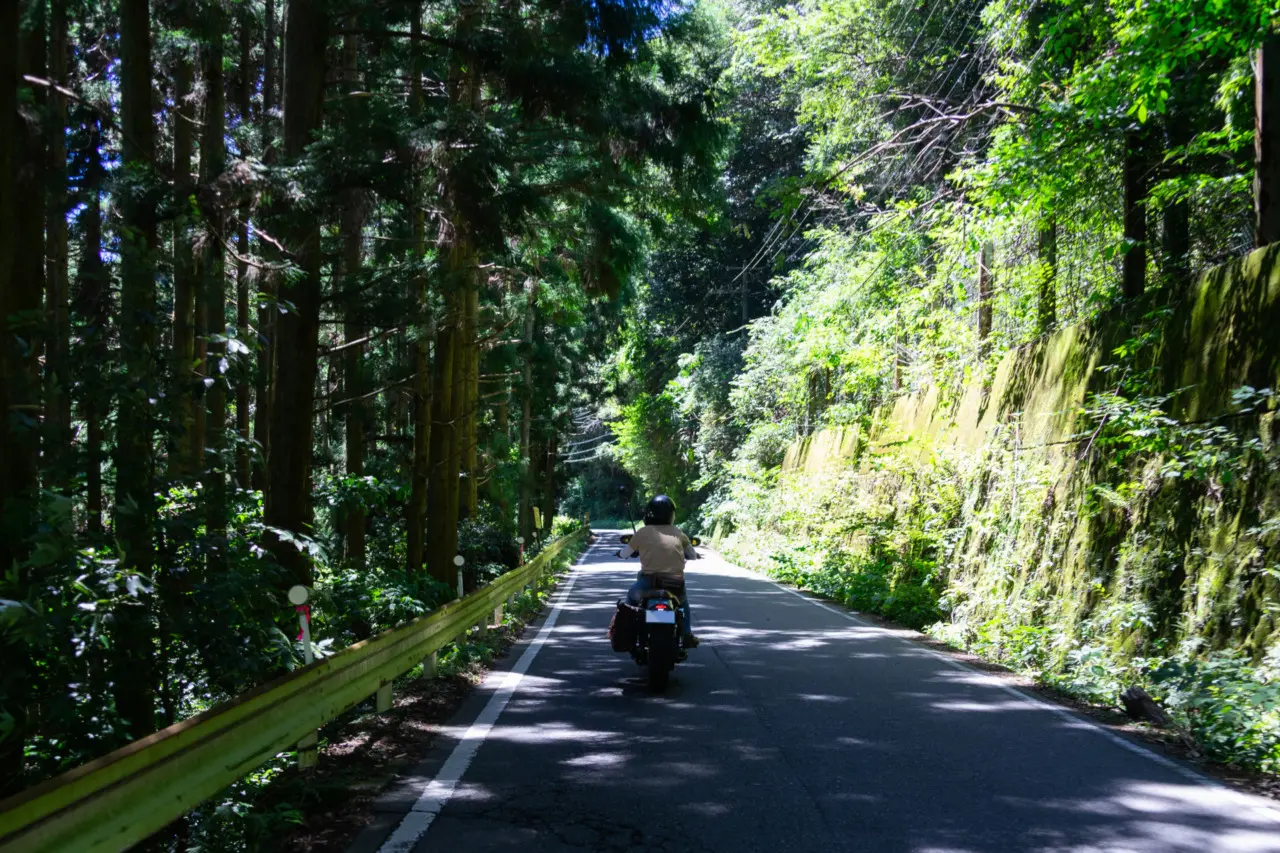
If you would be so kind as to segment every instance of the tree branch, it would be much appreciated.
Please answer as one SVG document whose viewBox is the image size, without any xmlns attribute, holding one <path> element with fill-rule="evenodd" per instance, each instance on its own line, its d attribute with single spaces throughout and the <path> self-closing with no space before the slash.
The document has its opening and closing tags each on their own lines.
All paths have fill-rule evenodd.
<svg viewBox="0 0 1280 853">
<path fill-rule="evenodd" d="M 320 352 L 321 358 L 334 356 L 347 350 L 370 342 L 375 340 L 379 340 L 387 336 L 403 330 L 403 326 L 398 326 L 383 330 L 376 334 L 373 334 L 329 348 L 322 348 Z"/>
</svg>

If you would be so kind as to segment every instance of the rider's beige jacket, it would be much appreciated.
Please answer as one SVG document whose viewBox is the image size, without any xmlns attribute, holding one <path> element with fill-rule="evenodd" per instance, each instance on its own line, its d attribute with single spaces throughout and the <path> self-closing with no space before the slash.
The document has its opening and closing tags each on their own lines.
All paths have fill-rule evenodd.
<svg viewBox="0 0 1280 853">
<path fill-rule="evenodd" d="M 674 525 L 645 525 L 631 537 L 630 541 L 622 550 L 622 556 L 627 557 L 639 553 L 642 572 L 675 580 L 683 580 L 685 567 L 686 553 L 693 547 L 687 536 Z"/>
</svg>

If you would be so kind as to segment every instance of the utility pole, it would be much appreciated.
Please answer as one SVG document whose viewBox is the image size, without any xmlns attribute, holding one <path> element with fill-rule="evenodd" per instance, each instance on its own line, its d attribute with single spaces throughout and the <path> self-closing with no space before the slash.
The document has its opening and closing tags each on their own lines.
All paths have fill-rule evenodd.
<svg viewBox="0 0 1280 853">
<path fill-rule="evenodd" d="M 1255 210 L 1255 246 L 1262 247 L 1280 240 L 1280 35 L 1270 33 L 1256 53 L 1255 102 L 1255 171 L 1254 188 Z"/>
</svg>

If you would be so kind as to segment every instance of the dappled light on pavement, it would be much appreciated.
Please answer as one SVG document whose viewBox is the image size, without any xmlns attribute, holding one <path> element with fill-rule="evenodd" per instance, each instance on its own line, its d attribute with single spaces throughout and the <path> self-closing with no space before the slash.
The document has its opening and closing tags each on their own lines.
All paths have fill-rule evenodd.
<svg viewBox="0 0 1280 853">
<path fill-rule="evenodd" d="M 480 748 L 457 791 L 415 849 L 425 851 L 767 851 L 784 850 L 964 853 L 971 851 L 1096 851 L 1280 851 L 1280 815 L 1254 798 L 1226 790 L 1099 730 L 1090 723 L 1009 687 L 999 677 L 965 668 L 895 631 L 855 621 L 713 557 L 689 565 L 689 585 L 695 628 L 704 643 L 676 668 L 667 691 L 653 695 L 630 657 L 612 653 L 605 635 L 611 612 L 635 573 L 635 564 L 615 560 L 605 541 L 589 551 L 549 637 Z M 468 729 L 465 720 L 449 731 L 456 740 Z"/>
</svg>

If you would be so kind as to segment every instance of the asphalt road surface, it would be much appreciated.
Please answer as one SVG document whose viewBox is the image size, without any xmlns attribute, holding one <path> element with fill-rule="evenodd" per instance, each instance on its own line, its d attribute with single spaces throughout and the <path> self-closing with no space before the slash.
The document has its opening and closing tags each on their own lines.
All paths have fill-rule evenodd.
<svg viewBox="0 0 1280 853">
<path fill-rule="evenodd" d="M 487 680 L 415 772 L 399 781 L 379 804 L 379 818 L 356 842 L 351 853 L 426 851 L 480 853 L 552 851 L 872 851 L 928 853 L 983 851 L 1280 851 L 1280 813 L 1263 800 L 1225 789 L 1183 766 L 913 642 L 707 556 L 688 567 L 694 626 L 704 643 L 677 667 L 663 696 L 648 693 L 641 668 L 609 648 L 605 633 L 615 602 L 635 574 L 636 564 L 615 559 L 616 536 L 602 535 L 559 590 L 549 614 Z"/>
</svg>

